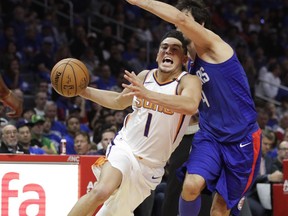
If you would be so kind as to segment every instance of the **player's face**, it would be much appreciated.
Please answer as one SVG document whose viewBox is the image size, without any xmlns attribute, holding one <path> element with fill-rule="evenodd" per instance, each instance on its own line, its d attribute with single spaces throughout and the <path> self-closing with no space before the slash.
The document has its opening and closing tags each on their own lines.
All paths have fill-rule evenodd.
<svg viewBox="0 0 288 216">
<path fill-rule="evenodd" d="M 187 57 L 184 53 L 183 49 L 182 44 L 178 39 L 170 37 L 168 37 L 161 42 L 157 56 L 156 60 L 158 64 L 158 68 L 163 72 L 168 73 L 173 72 L 178 70 L 182 71 L 182 65 L 186 62 L 187 58 Z"/>
</svg>

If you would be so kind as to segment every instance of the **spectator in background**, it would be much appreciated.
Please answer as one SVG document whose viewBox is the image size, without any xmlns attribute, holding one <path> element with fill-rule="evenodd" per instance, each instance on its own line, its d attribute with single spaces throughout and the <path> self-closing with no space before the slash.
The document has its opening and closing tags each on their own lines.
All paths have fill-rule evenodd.
<svg viewBox="0 0 288 216">
<path fill-rule="evenodd" d="M 89 32 L 87 35 L 88 45 L 90 47 L 93 49 L 94 49 L 94 53 L 96 56 L 98 60 L 98 65 L 99 63 L 104 61 L 103 56 L 103 55 L 102 51 L 100 47 L 98 35 L 97 34 L 93 32 Z"/>
<path fill-rule="evenodd" d="M 9 124 L 8 120 L 6 118 L 0 117 L 0 137 L 2 135 L 2 131 L 3 127 L 4 127 Z M 0 140 L 1 142 L 1 137 Z"/>
<path fill-rule="evenodd" d="M 95 53 L 95 52 L 94 48 L 89 46 L 89 47 L 86 48 L 83 54 L 80 58 L 80 59 L 86 66 L 89 72 L 90 78 L 90 79 L 92 82 L 98 79 L 97 72 L 97 71 L 99 68 L 99 64 L 100 64 L 98 56 Z"/>
<path fill-rule="evenodd" d="M 116 45 L 117 43 L 113 36 L 114 36 L 112 32 L 112 26 L 109 24 L 105 24 L 101 29 L 102 34 L 100 35 L 99 36 L 99 47 L 101 51 L 102 51 L 101 56 L 103 56 L 102 62 L 103 61 L 107 61 L 111 56 L 111 47 Z M 121 56 L 121 53 L 120 54 Z"/>
<path fill-rule="evenodd" d="M 113 111 L 113 113 L 115 121 L 116 129 L 117 133 L 123 126 L 123 123 L 126 115 L 125 110 L 117 110 Z"/>
<path fill-rule="evenodd" d="M 43 149 L 38 147 L 39 146 L 31 146 L 31 143 L 32 137 L 30 129 L 31 125 L 27 120 L 26 120 L 23 119 L 18 121 L 16 127 L 17 125 L 19 143 L 23 148 L 25 150 L 30 152 L 30 154 L 35 154 L 39 155 L 46 154 L 46 153 Z"/>
<path fill-rule="evenodd" d="M 124 77 L 124 70 L 120 70 L 117 76 L 116 77 L 116 85 L 115 85 L 110 89 L 117 92 L 122 92 L 123 88 L 122 85 L 123 83 L 127 84 L 127 80 Z"/>
<path fill-rule="evenodd" d="M 276 106 L 275 104 L 271 102 L 267 102 L 265 105 L 265 110 L 268 114 L 269 115 L 269 119 L 267 123 L 268 127 L 272 129 L 275 132 L 278 127 L 279 121 L 278 117 L 276 113 Z"/>
<path fill-rule="evenodd" d="M 278 119 L 281 119 L 283 116 L 284 115 L 288 114 L 288 96 L 284 96 L 286 97 L 282 97 L 281 101 L 281 105 L 276 107 L 276 111 L 277 113 Z"/>
<path fill-rule="evenodd" d="M 105 90 L 109 90 L 113 88 L 116 84 L 116 80 L 115 76 L 111 73 L 111 67 L 106 63 L 102 63 L 99 68 L 99 72 L 97 73 L 99 77 L 96 81 L 95 83 L 99 89 Z"/>
<path fill-rule="evenodd" d="M 57 117 L 59 121 L 61 121 L 65 122 L 67 117 L 68 117 L 69 113 L 69 109 L 70 109 L 72 105 L 70 100 L 63 96 L 58 94 L 54 89 L 55 97 L 57 94 L 57 98 L 52 100 L 56 101 L 57 107 Z"/>
<path fill-rule="evenodd" d="M 258 108 L 257 113 L 257 122 L 260 128 L 263 130 L 267 129 L 272 130 L 272 128 L 269 128 L 268 124 L 267 126 L 269 119 L 269 115 L 265 110 L 265 109 L 261 107 L 262 108 Z"/>
<path fill-rule="evenodd" d="M 35 55 L 32 61 L 32 69 L 40 79 L 43 79 L 47 81 L 48 82 L 50 82 L 50 74 L 51 70 L 55 64 L 53 53 L 53 44 L 54 42 L 52 37 L 45 37 L 42 42 L 40 51 L 37 53 Z"/>
<path fill-rule="evenodd" d="M 95 126 L 98 124 L 101 117 L 101 111 L 103 107 L 100 105 L 96 103 L 90 103 L 91 107 L 90 105 L 90 110 L 87 111 L 88 124 L 90 129 L 93 130 L 94 130 Z"/>
<path fill-rule="evenodd" d="M 119 73 L 120 72 L 124 70 L 122 69 L 125 69 L 129 71 L 131 71 L 128 62 L 123 59 L 122 56 L 121 50 L 122 45 L 120 44 L 115 43 L 110 46 L 110 50 L 109 50 L 111 55 L 110 56 L 108 60 L 107 59 L 107 64 L 110 66 L 111 74 L 112 75 L 116 78 Z"/>
<path fill-rule="evenodd" d="M 80 59 L 81 57 L 84 53 L 88 46 L 88 43 L 86 31 L 84 27 L 85 26 L 80 25 L 76 25 L 75 28 L 72 40 L 69 47 L 72 55 L 75 58 Z"/>
<path fill-rule="evenodd" d="M 267 97 L 270 99 L 276 99 L 279 89 L 279 87 L 281 84 L 280 76 L 281 74 L 281 68 L 279 64 L 280 63 L 274 62 L 276 63 L 272 63 L 268 68 L 268 71 L 263 73 L 259 78 L 259 82 L 256 87 L 256 96 L 262 96 Z"/>
<path fill-rule="evenodd" d="M 125 48 L 123 52 L 122 51 L 122 56 L 123 60 L 127 61 L 128 62 L 137 57 L 137 38 L 136 40 L 135 36 L 130 36 L 126 42 L 125 44 Z M 139 70 L 138 72 L 140 72 Z"/>
<path fill-rule="evenodd" d="M 81 115 L 81 113 L 83 109 L 77 106 L 78 105 L 72 105 L 74 106 L 70 108 L 69 112 L 69 116 L 74 116 L 79 119 L 80 123 L 80 130 L 89 133 L 87 134 L 92 134 L 92 130 L 90 130 L 88 123 L 82 123 L 81 118 L 82 120 Z M 85 114 L 86 114 L 85 108 L 84 110 Z M 82 97 L 81 99 L 83 99 Z"/>
<path fill-rule="evenodd" d="M 63 59 L 67 58 L 71 58 L 72 56 L 69 45 L 67 44 L 62 44 L 57 50 L 54 56 L 55 62 L 55 63 Z"/>
<path fill-rule="evenodd" d="M 136 34 L 137 38 L 139 41 L 141 46 L 146 46 L 147 43 L 152 43 L 153 41 L 153 37 L 151 31 L 148 27 L 147 22 L 144 17 L 140 17 L 138 20 L 137 27 L 136 25 L 137 30 Z"/>
<path fill-rule="evenodd" d="M 23 118 L 24 119 L 30 122 L 33 115 L 37 114 L 36 113 L 34 109 L 25 109 L 23 112 L 22 116 Z"/>
<path fill-rule="evenodd" d="M 75 111 L 75 115 L 76 113 L 80 119 L 80 121 L 83 125 L 84 124 L 88 123 L 87 114 L 88 107 L 87 109 L 86 104 L 87 100 L 79 96 L 77 96 L 72 98 L 71 97 L 71 101 L 72 105 L 69 111 L 69 114 L 73 114 L 71 112 Z"/>
<path fill-rule="evenodd" d="M 22 57 L 22 56 L 21 52 L 18 51 L 14 40 L 10 41 L 8 41 L 6 49 L 1 53 L 0 61 L 0 65 L 1 69 L 5 69 L 6 70 L 10 68 L 10 62 L 15 59 L 17 59 L 19 62 L 20 64 Z"/>
<path fill-rule="evenodd" d="M 43 118 L 45 114 L 44 109 L 48 99 L 47 93 L 45 92 L 43 92 L 39 91 L 41 92 L 36 92 L 35 95 L 35 101 L 34 99 L 35 103 L 34 110 L 36 113 L 36 114 L 42 116 Z"/>
<path fill-rule="evenodd" d="M 22 47 L 24 40 L 24 32 L 28 25 L 28 23 L 32 21 L 27 15 L 29 15 L 26 10 L 21 4 L 17 4 L 13 9 L 13 13 L 10 21 L 12 27 L 14 28 L 15 32 L 15 40 L 17 44 L 18 47 Z"/>
<path fill-rule="evenodd" d="M 1 142 L 0 149 L 0 153 L 22 154 L 30 154 L 29 150 L 24 149 L 18 142 L 18 133 L 17 129 L 14 125 L 10 124 L 8 124 L 2 128 Z"/>
<path fill-rule="evenodd" d="M 74 149 L 76 153 L 76 154 L 81 155 L 88 155 L 91 150 L 92 144 L 91 146 L 90 138 L 89 134 L 85 132 L 79 131 L 81 132 L 76 133 L 75 137 L 74 138 Z"/>
<path fill-rule="evenodd" d="M 288 141 L 283 141 L 279 144 L 278 149 L 278 154 L 277 158 L 274 162 L 273 164 L 272 171 L 275 172 L 280 171 L 282 174 L 283 172 L 283 160 L 288 159 Z M 283 182 L 283 174 L 282 175 L 282 179 L 279 179 L 278 183 L 279 182 Z"/>
<path fill-rule="evenodd" d="M 16 41 L 15 35 L 15 31 L 14 27 L 10 24 L 6 24 L 8 25 L 4 26 L 3 32 L 0 33 L 0 48 L 1 52 L 3 52 L 4 53 L 8 46 L 8 43 L 12 41 Z M 0 63 L 3 64 L 3 62 Z"/>
<path fill-rule="evenodd" d="M 137 49 L 137 56 L 129 61 L 128 62 L 132 70 L 133 71 L 137 74 L 148 67 L 149 66 L 147 56 L 147 51 L 145 47 L 141 47 Z"/>
<path fill-rule="evenodd" d="M 4 81 L 6 84 L 8 88 L 13 89 L 19 88 L 20 89 L 24 92 L 30 92 L 29 89 L 29 84 L 22 79 L 21 73 L 23 72 L 20 66 L 19 61 L 17 58 L 13 58 L 13 59 L 8 60 L 7 64 L 7 68 L 5 68 L 3 74 L 2 74 Z"/>
<path fill-rule="evenodd" d="M 276 135 L 278 139 L 278 140 L 282 141 L 284 137 L 285 131 L 288 127 L 288 114 L 286 114 L 279 120 L 279 124 L 276 130 L 275 131 Z"/>
<path fill-rule="evenodd" d="M 45 119 L 49 119 L 51 124 L 51 126 L 50 131 L 56 135 L 60 137 L 64 136 L 67 132 L 65 124 L 61 121 L 58 120 L 57 115 L 57 104 L 53 101 L 47 101 L 47 102 L 44 108 L 44 113 Z"/>
<path fill-rule="evenodd" d="M 248 193 L 247 198 L 248 196 L 248 202 L 253 216 L 265 216 L 270 214 L 270 212 L 265 209 L 262 205 L 258 196 L 257 190 L 256 187 L 257 183 L 269 183 L 278 182 L 282 180 L 283 178 L 283 173 L 278 170 L 274 170 L 273 172 L 273 159 L 266 154 L 272 149 L 272 148 L 275 141 L 275 136 L 273 132 L 274 131 L 264 130 L 262 136 L 262 153 L 259 173 L 251 189 Z"/>
<path fill-rule="evenodd" d="M 100 144 L 102 147 L 102 148 L 98 150 L 95 154 L 98 155 L 106 155 L 106 151 L 109 144 L 115 137 L 116 134 L 114 130 L 110 129 L 106 129 L 102 131 L 101 135 L 101 139 Z"/>
<path fill-rule="evenodd" d="M 44 117 L 41 116 L 36 114 L 31 117 L 31 125 L 32 123 L 31 131 L 32 135 L 31 146 L 35 146 L 35 145 L 41 148 L 48 154 L 57 154 L 58 152 L 56 147 L 52 140 L 44 136 L 44 124 L 45 120 Z"/>
<path fill-rule="evenodd" d="M 61 139 L 62 137 L 60 133 L 55 133 L 55 131 L 52 131 L 51 128 L 51 120 L 49 118 L 45 118 L 45 120 L 43 124 L 43 136 L 47 138 L 52 141 L 54 145 L 57 152 L 58 153 L 60 153 L 60 149 Z"/>
<path fill-rule="evenodd" d="M 242 62 L 244 70 L 245 70 L 249 85 L 251 94 L 254 99 L 255 97 L 255 87 L 257 79 L 257 75 L 258 76 L 256 68 L 254 64 L 254 60 L 251 56 L 247 55 L 246 55 Z"/>
<path fill-rule="evenodd" d="M 22 49 L 23 61 L 22 61 L 24 69 L 25 70 L 28 72 L 31 68 L 31 64 L 35 54 L 39 51 L 41 46 L 41 42 L 39 38 L 39 33 L 36 26 L 33 24 L 29 24 L 25 30 L 24 37 L 24 39 Z"/>
<path fill-rule="evenodd" d="M 80 128 L 80 121 L 78 117 L 74 115 L 69 115 L 66 121 L 67 133 L 63 138 L 66 139 L 66 152 L 68 155 L 71 154 L 77 154 L 74 148 L 74 139 L 76 134 L 81 131 Z"/>
<path fill-rule="evenodd" d="M 36 90 L 38 92 L 43 92 L 47 93 L 47 100 L 51 100 L 52 91 L 51 82 L 47 82 L 46 80 L 42 80 L 42 79 L 37 83 Z"/>
</svg>

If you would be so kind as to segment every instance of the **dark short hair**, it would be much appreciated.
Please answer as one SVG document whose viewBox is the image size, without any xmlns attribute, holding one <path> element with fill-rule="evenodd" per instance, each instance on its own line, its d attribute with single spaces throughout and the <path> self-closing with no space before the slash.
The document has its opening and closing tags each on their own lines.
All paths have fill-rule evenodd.
<svg viewBox="0 0 288 216">
<path fill-rule="evenodd" d="M 267 138 L 271 141 L 274 142 L 276 137 L 275 138 L 275 133 L 272 131 L 268 129 L 264 129 L 263 131 L 262 129 L 262 136 Z"/>
<path fill-rule="evenodd" d="M 181 11 L 186 10 L 190 12 L 194 18 L 197 23 L 202 24 L 204 23 L 204 26 L 210 30 L 211 20 L 210 12 L 204 1 L 200 0 L 179 0 L 176 5 L 176 8 L 180 10 Z"/>
<path fill-rule="evenodd" d="M 174 29 L 167 32 L 167 33 L 162 36 L 164 37 L 162 37 L 160 42 L 161 42 L 167 38 L 169 37 L 178 39 L 182 44 L 182 48 L 183 48 L 185 54 L 187 54 L 187 49 L 188 41 L 186 40 L 181 32 L 177 30 Z"/>
</svg>

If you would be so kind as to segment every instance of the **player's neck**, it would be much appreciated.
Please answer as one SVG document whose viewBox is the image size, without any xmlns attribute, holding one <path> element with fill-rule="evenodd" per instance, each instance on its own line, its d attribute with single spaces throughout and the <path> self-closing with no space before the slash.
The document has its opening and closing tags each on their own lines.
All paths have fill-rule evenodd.
<svg viewBox="0 0 288 216">
<path fill-rule="evenodd" d="M 173 81 L 178 78 L 178 77 L 181 73 L 182 71 L 167 72 L 159 71 L 157 68 L 154 73 L 156 78 L 157 78 L 158 81 L 162 83 L 165 82 Z"/>
</svg>

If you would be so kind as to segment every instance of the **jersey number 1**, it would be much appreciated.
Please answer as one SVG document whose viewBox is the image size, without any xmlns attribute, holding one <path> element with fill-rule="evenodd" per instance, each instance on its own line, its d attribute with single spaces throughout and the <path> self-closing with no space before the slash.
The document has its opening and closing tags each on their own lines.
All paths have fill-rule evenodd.
<svg viewBox="0 0 288 216">
<path fill-rule="evenodd" d="M 148 115 L 145 127 L 144 134 L 145 137 L 148 137 L 150 126 L 152 118 L 152 114 L 150 113 L 148 113 Z"/>
</svg>

